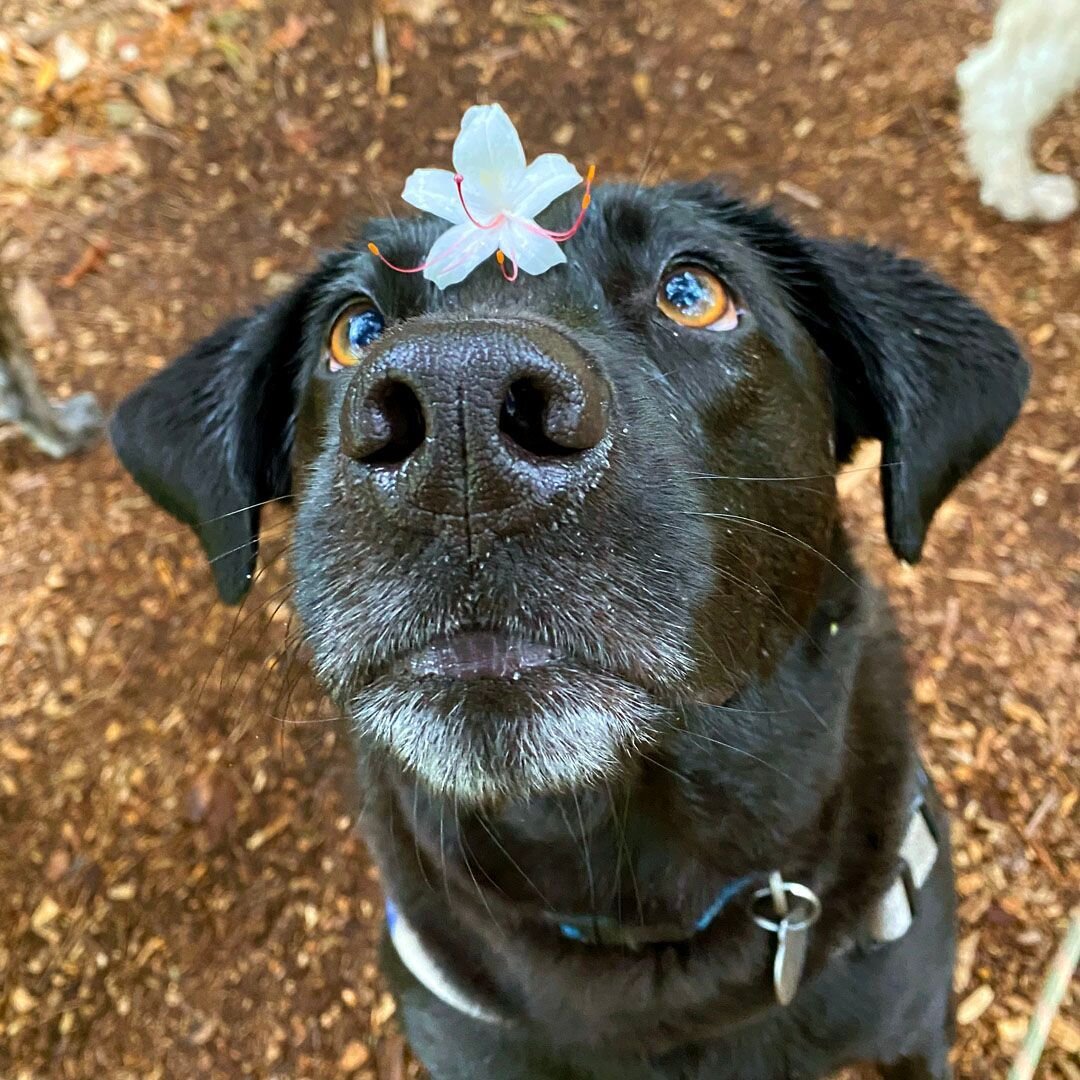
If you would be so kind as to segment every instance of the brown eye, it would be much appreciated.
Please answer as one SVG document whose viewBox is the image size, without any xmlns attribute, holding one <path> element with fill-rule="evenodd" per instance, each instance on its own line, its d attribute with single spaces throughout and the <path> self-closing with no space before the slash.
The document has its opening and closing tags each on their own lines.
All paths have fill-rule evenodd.
<svg viewBox="0 0 1080 1080">
<path fill-rule="evenodd" d="M 662 278 L 657 295 L 658 308 L 669 318 L 683 326 L 720 331 L 730 330 L 737 326 L 739 314 L 731 295 L 717 276 L 703 267 L 692 264 L 681 264 L 667 270 Z"/>
<path fill-rule="evenodd" d="M 334 321 L 329 338 L 329 369 L 335 371 L 355 365 L 360 359 L 365 348 L 379 336 L 385 327 L 384 317 L 370 300 L 359 300 L 345 307 Z"/>
</svg>

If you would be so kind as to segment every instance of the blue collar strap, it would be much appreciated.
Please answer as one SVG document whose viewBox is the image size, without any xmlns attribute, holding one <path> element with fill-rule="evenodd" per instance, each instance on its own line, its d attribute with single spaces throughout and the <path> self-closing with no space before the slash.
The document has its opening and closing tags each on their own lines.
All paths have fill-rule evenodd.
<svg viewBox="0 0 1080 1080">
<path fill-rule="evenodd" d="M 707 929 L 733 899 L 756 882 L 763 880 L 759 875 L 746 875 L 727 884 L 703 913 L 691 925 L 669 924 L 642 925 L 625 923 L 613 916 L 588 915 L 548 915 L 549 920 L 554 923 L 564 938 L 584 944 L 637 949 L 656 944 L 671 944 L 686 941 Z"/>
<path fill-rule="evenodd" d="M 652 944 L 675 943 L 688 940 L 708 927 L 732 899 L 762 878 L 758 875 L 749 875 L 729 883 L 692 926 L 626 925 L 611 916 L 549 916 L 564 938 L 584 944 L 639 949 Z M 478 1020 L 496 1024 L 508 1024 L 507 1018 L 493 1008 L 479 1002 L 464 988 L 460 987 L 426 946 L 392 901 L 386 899 L 387 926 L 391 940 L 402 962 L 421 984 L 443 1001 L 464 1014 Z"/>
</svg>

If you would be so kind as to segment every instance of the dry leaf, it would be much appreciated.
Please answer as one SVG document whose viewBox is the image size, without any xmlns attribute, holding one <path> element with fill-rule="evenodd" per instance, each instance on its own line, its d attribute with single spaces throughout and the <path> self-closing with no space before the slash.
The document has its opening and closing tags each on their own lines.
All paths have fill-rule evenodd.
<svg viewBox="0 0 1080 1080">
<path fill-rule="evenodd" d="M 396 1004 L 394 998 L 388 992 L 384 992 L 372 1008 L 370 1015 L 370 1025 L 376 1031 L 383 1027 L 396 1012 Z"/>
<path fill-rule="evenodd" d="M 370 1049 L 358 1040 L 352 1040 L 346 1045 L 338 1063 L 338 1068 L 343 1072 L 349 1073 L 358 1070 L 366 1064 L 370 1058 Z"/>
<path fill-rule="evenodd" d="M 94 271 L 102 264 L 111 247 L 108 241 L 102 238 L 93 240 L 85 249 L 74 266 L 58 280 L 58 284 L 65 289 L 70 289 L 85 275 Z"/>
<path fill-rule="evenodd" d="M 34 82 L 35 93 L 40 96 L 46 94 L 57 80 L 59 73 L 59 66 L 56 60 L 48 57 L 38 68 Z"/>
<path fill-rule="evenodd" d="M 194 782 L 185 799 L 185 816 L 189 823 L 200 826 L 209 845 L 216 847 L 228 835 L 235 831 L 238 824 L 238 792 L 235 785 L 225 774 L 215 770 L 201 775 Z"/>
<path fill-rule="evenodd" d="M 1056 326 L 1051 322 L 1045 322 L 1036 328 L 1028 334 L 1028 342 L 1034 349 L 1048 342 L 1056 333 Z"/>
<path fill-rule="evenodd" d="M 267 41 L 267 48 L 272 53 L 290 50 L 300 43 L 306 34 L 310 25 L 307 20 L 290 12 L 284 24 L 271 34 Z"/>
<path fill-rule="evenodd" d="M 71 855 L 63 849 L 55 849 L 49 856 L 44 869 L 45 880 L 51 883 L 59 882 L 67 873 L 71 864 Z"/>
<path fill-rule="evenodd" d="M 1008 719 L 1016 723 L 1030 725 L 1035 731 L 1045 731 L 1047 726 L 1045 720 L 1038 711 L 1011 693 L 1007 692 L 1001 696 L 1000 703 L 1002 710 Z"/>
<path fill-rule="evenodd" d="M 1080 1055 L 1080 1027 L 1062 1015 L 1058 1015 L 1052 1022 L 1049 1036 L 1052 1041 L 1067 1053 L 1073 1055 Z"/>
<path fill-rule="evenodd" d="M 45 60 L 44 55 L 19 37 L 7 38 L 11 55 L 21 63 L 33 68 L 39 67 Z"/>
<path fill-rule="evenodd" d="M 57 325 L 44 295 L 32 281 L 25 276 L 20 276 L 10 299 L 17 319 L 30 345 L 37 346 L 56 338 Z"/>
<path fill-rule="evenodd" d="M 314 126 L 296 119 L 283 110 L 279 110 L 276 114 L 275 118 L 283 136 L 285 142 L 291 150 L 299 154 L 307 155 L 313 151 L 319 142 L 319 130 Z"/>
<path fill-rule="evenodd" d="M 19 139 L 0 159 L 0 183 L 29 188 L 48 187 L 63 179 L 128 172 L 136 175 L 142 172 L 144 164 L 126 135 L 109 140 L 99 140 L 67 134 L 43 140 Z"/>
<path fill-rule="evenodd" d="M 17 105 L 8 116 L 8 125 L 18 131 L 28 131 L 38 127 L 43 118 L 43 113 L 39 110 L 23 105 Z"/>
<path fill-rule="evenodd" d="M 997 1025 L 998 1035 L 1004 1045 L 1012 1047 L 1018 1045 L 1023 1038 L 1027 1028 L 1027 1021 L 1022 1016 L 1012 1016 L 1000 1020 Z"/>
<path fill-rule="evenodd" d="M 57 75 L 62 82 L 70 82 L 79 76 L 88 66 L 90 58 L 88 53 L 72 39 L 68 35 L 61 33 L 56 38 L 54 44 L 57 67 Z"/>
<path fill-rule="evenodd" d="M 946 575 L 950 580 L 962 583 L 992 586 L 997 586 L 1001 583 L 999 577 L 989 571 L 977 568 L 961 567 L 953 567 L 948 570 Z"/>
<path fill-rule="evenodd" d="M 425 25 L 431 22 L 446 5 L 449 0 L 394 0 L 385 8 L 389 13 L 403 15 L 420 25 Z"/>
<path fill-rule="evenodd" d="M 554 144 L 561 147 L 565 147 L 572 141 L 575 131 L 575 126 L 571 123 L 567 122 L 560 125 L 555 131 L 552 136 L 552 140 Z"/>
<path fill-rule="evenodd" d="M 48 926 L 60 912 L 60 907 L 47 893 L 38 904 L 31 916 L 30 923 L 32 929 L 36 932 Z"/>
<path fill-rule="evenodd" d="M 139 103 L 150 118 L 157 123 L 166 127 L 172 126 L 175 120 L 175 104 L 166 83 L 162 80 L 149 75 L 145 75 L 140 78 L 135 87 L 135 95 Z"/>
<path fill-rule="evenodd" d="M 993 989 L 987 984 L 982 984 L 961 1002 L 956 1011 L 956 1021 L 958 1025 L 965 1026 L 978 1020 L 992 1003 L 995 996 Z"/>
<path fill-rule="evenodd" d="M 957 950 L 957 960 L 954 970 L 953 987 L 955 993 L 960 994 L 964 992 L 969 985 L 979 944 L 980 932 L 976 930 L 966 935 L 960 940 Z"/>
<path fill-rule="evenodd" d="M 800 185 L 782 178 L 776 185 L 777 191 L 814 210 L 821 210 L 823 203 L 820 197 Z"/>
<path fill-rule="evenodd" d="M 254 281 L 262 281 L 266 280 L 276 267 L 277 261 L 274 257 L 264 257 L 254 259 L 251 269 L 251 276 Z"/>
<path fill-rule="evenodd" d="M 106 102 L 103 107 L 106 118 L 111 126 L 117 128 L 125 128 L 130 127 L 140 118 L 141 114 L 135 104 L 127 99 Z"/>
</svg>

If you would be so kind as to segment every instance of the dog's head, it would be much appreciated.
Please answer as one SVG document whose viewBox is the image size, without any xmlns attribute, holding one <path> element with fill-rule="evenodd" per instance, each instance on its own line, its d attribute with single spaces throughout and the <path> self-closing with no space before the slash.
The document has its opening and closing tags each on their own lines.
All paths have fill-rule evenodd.
<svg viewBox="0 0 1080 1080">
<path fill-rule="evenodd" d="M 931 517 L 955 484 L 998 442 L 1020 408 L 1028 371 L 1011 338 L 979 309 L 914 263 L 867 246 L 805 239 L 767 210 L 749 208 L 706 184 L 601 188 L 563 267 L 509 283 L 492 263 L 445 292 L 379 264 L 361 245 L 334 255 L 290 293 L 250 317 L 231 321 L 123 401 L 112 424 L 113 441 L 124 464 L 161 505 L 197 530 L 224 599 L 237 602 L 248 590 L 257 553 L 260 503 L 292 493 L 297 503 L 293 549 L 296 603 L 321 681 L 350 717 L 362 747 L 386 753 L 437 791 L 470 800 L 563 790 L 612 776 L 672 729 L 696 702 L 721 702 L 774 666 L 817 604 L 837 514 L 832 476 L 860 438 L 882 441 L 886 532 L 899 557 L 917 560 Z M 442 227 L 434 219 L 370 222 L 362 233 L 398 264 L 416 263 Z M 565 202 L 550 212 L 554 224 L 571 213 Z"/>
</svg>

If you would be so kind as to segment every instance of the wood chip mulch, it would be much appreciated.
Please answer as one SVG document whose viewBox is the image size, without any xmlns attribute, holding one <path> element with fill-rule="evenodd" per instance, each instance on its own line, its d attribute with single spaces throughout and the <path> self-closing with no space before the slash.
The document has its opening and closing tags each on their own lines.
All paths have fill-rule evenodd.
<svg viewBox="0 0 1080 1080">
<path fill-rule="evenodd" d="M 1008 224 L 982 209 L 959 152 L 953 68 L 989 30 L 990 5 L 982 0 L 709 0 L 683 5 L 547 0 L 393 0 L 381 8 L 344 2 L 0 0 L 0 260 L 35 282 L 56 324 L 35 351 L 50 394 L 93 390 L 107 406 L 228 314 L 283 287 L 365 212 L 399 211 L 400 182 L 413 167 L 445 158 L 464 106 L 482 99 L 507 105 L 534 153 L 553 146 L 609 177 L 726 175 L 742 194 L 770 200 L 808 229 L 865 236 L 926 259 L 1016 331 L 1034 361 L 1034 391 L 1010 440 L 942 509 L 919 568 L 894 565 L 884 543 L 876 479 L 846 481 L 845 503 L 866 564 L 888 587 L 908 638 L 922 744 L 952 812 L 961 910 L 957 1076 L 982 1080 L 1004 1077 L 1080 884 L 1080 660 L 1080 217 L 1050 228 Z M 396 1078 L 413 1074 L 374 964 L 381 917 L 378 888 L 351 824 L 348 748 L 302 665 L 289 660 L 284 511 L 267 515 L 265 570 L 240 613 L 216 605 L 193 537 L 150 506 L 103 446 L 57 465 L 0 432 L 0 1076 L 14 1080 L 177 1077 Z M 1074 986 L 1051 1032 L 1039 1077 L 1080 1080 L 1080 1018 Z M 1080 174 L 1080 95 L 1036 133 L 1043 167 Z"/>
</svg>

